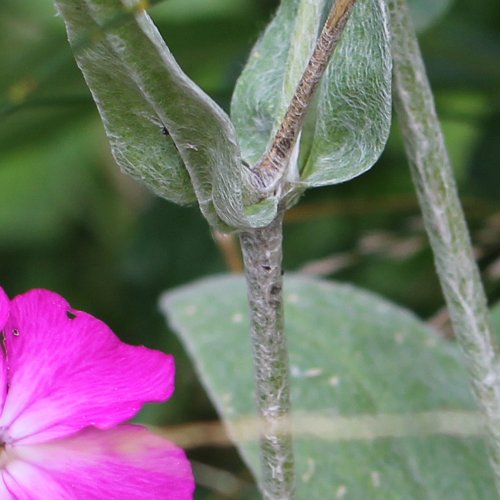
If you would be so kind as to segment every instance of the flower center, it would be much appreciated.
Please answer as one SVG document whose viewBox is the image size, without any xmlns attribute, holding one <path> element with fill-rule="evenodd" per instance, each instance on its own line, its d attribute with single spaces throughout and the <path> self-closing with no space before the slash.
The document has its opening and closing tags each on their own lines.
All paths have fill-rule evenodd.
<svg viewBox="0 0 500 500">
<path fill-rule="evenodd" d="M 4 469 L 7 465 L 11 459 L 11 451 L 10 451 L 12 440 L 4 428 L 0 428 L 0 469 Z"/>
</svg>

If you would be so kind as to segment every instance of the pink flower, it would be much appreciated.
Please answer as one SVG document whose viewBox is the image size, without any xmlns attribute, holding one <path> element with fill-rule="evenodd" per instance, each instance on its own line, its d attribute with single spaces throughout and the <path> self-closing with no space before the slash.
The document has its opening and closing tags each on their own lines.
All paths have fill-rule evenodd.
<svg viewBox="0 0 500 500">
<path fill-rule="evenodd" d="M 123 344 L 105 324 L 88 314 L 73 310 L 61 296 L 45 290 L 32 290 L 10 301 L 0 287 L 0 330 L 3 334 L 3 351 L 0 356 L 0 499 L 47 500 L 90 499 L 168 499 L 183 500 L 193 498 L 194 483 L 191 468 L 182 450 L 160 437 L 139 426 L 118 424 L 134 416 L 145 402 L 165 401 L 174 391 L 174 366 L 172 357 L 157 351 Z"/>
</svg>

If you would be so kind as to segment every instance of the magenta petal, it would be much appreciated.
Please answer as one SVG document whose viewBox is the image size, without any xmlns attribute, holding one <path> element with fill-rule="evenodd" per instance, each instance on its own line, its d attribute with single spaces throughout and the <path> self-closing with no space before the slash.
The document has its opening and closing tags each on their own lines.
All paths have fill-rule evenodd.
<svg viewBox="0 0 500 500">
<path fill-rule="evenodd" d="M 16 451 L 18 458 L 8 464 L 4 480 L 11 493 L 17 498 L 66 499 L 71 498 L 120 500 L 149 499 L 187 500 L 193 498 L 194 481 L 190 465 L 182 449 L 141 427 L 130 425 L 124 425 L 108 430 L 86 429 L 71 437 L 45 444 L 20 446 Z"/>
<path fill-rule="evenodd" d="M 36 500 L 48 499 L 61 500 L 68 497 L 63 488 L 48 474 L 44 470 L 33 465 L 22 461 L 16 461 L 11 464 L 12 471 L 8 468 L 2 470 L 1 474 L 3 481 L 2 489 L 8 491 L 4 496 L 0 496 L 1 499 Z"/>
<path fill-rule="evenodd" d="M 6 473 L 4 470 L 0 470 L 0 499 L 4 500 L 11 500 L 12 496 L 7 488 L 3 479 L 4 479 Z"/>
<path fill-rule="evenodd" d="M 33 290 L 15 298 L 11 303 L 11 314 L 5 328 L 9 372 L 9 388 L 0 422 L 14 441 L 39 442 L 69 435 L 91 425 L 101 428 L 108 428 L 134 416 L 145 402 L 166 400 L 174 390 L 174 370 L 173 358 L 157 351 L 125 344 L 103 323 L 90 315 L 80 311 L 73 310 L 65 300 L 57 294 L 44 290 Z"/>
<path fill-rule="evenodd" d="M 3 342 L 4 328 L 9 317 L 10 313 L 10 300 L 3 290 L 0 286 L 0 341 Z M 0 411 L 3 406 L 5 399 L 7 386 L 6 373 L 6 365 L 4 353 L 2 352 L 2 348 L 0 348 Z M 0 500 L 2 497 L 0 495 Z"/>
</svg>

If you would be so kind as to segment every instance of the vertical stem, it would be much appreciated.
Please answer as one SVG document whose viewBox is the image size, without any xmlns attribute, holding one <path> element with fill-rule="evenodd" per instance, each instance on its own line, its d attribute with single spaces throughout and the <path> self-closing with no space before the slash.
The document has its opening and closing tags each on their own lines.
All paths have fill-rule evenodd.
<svg viewBox="0 0 500 500">
<path fill-rule="evenodd" d="M 434 106 L 433 96 L 426 74 L 415 33 L 405 0 L 389 0 L 393 37 L 394 83 L 395 106 L 403 133 L 405 145 L 425 224 L 434 254 L 435 263 L 450 314 L 455 333 L 464 353 L 475 396 L 486 417 L 490 436 L 491 461 L 500 492 L 500 385 L 498 357 L 494 350 L 487 302 L 473 254 L 465 220 L 458 196 L 453 174 Z"/>
<path fill-rule="evenodd" d="M 287 426 L 290 409 L 290 399 L 288 357 L 284 328 L 282 282 L 282 222 L 283 214 L 279 213 L 277 217 L 269 226 L 245 231 L 240 236 L 247 283 L 251 325 L 251 336 L 255 377 L 257 407 L 263 419 L 264 429 L 261 439 L 262 489 L 264 498 L 271 500 L 284 500 L 293 498 L 294 488 L 294 465 L 291 435 Z"/>
</svg>

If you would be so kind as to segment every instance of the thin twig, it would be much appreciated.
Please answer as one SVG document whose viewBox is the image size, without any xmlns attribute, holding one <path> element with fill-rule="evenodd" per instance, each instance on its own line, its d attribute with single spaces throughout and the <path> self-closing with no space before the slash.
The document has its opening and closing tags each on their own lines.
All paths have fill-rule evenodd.
<svg viewBox="0 0 500 500">
<path fill-rule="evenodd" d="M 405 0 L 389 0 L 393 35 L 394 87 L 395 106 L 403 133 L 404 141 L 426 228 L 434 254 L 436 268 L 446 300 L 455 334 L 462 348 L 476 399 L 486 417 L 490 436 L 491 460 L 500 492 L 500 392 L 499 359 L 495 352 L 487 302 L 473 253 L 464 215 L 460 204 L 452 170 L 434 105 L 433 95 L 428 80 L 410 15 Z"/>
<path fill-rule="evenodd" d="M 320 34 L 312 55 L 300 80 L 293 97 L 271 145 L 254 170 L 256 182 L 260 190 L 266 191 L 274 189 L 274 185 L 281 177 L 287 165 L 298 137 L 308 107 L 334 51 L 338 44 L 356 0 L 337 0 L 332 7 L 328 18 Z"/>
</svg>

